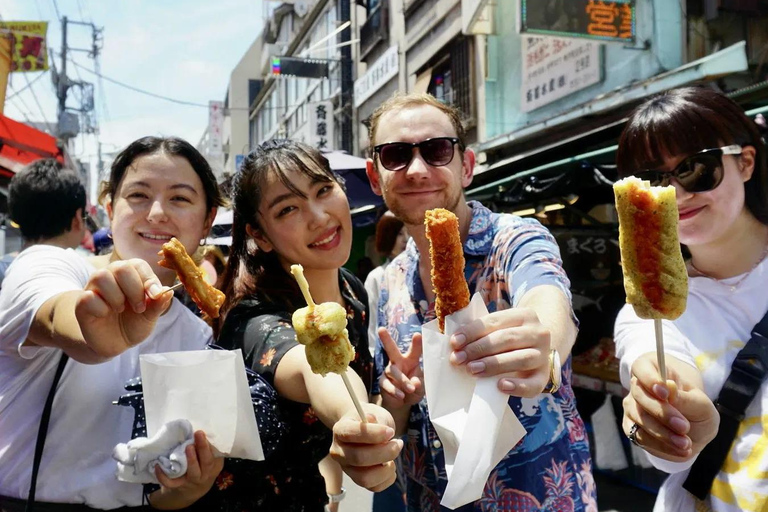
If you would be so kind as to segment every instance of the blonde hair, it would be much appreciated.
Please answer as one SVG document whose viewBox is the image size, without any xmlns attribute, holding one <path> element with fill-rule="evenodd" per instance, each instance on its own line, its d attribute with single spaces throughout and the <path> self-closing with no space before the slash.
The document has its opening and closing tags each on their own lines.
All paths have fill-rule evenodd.
<svg viewBox="0 0 768 512">
<path fill-rule="evenodd" d="M 466 134 L 461 119 L 461 113 L 456 107 L 442 102 L 438 100 L 430 94 L 426 93 L 411 93 L 405 94 L 397 92 L 389 99 L 380 105 L 371 115 L 369 119 L 369 149 L 373 157 L 373 149 L 376 144 L 375 139 L 381 117 L 386 113 L 392 111 L 418 107 L 421 106 L 432 106 L 447 115 L 453 126 L 459 139 L 459 150 L 463 151 L 466 146 L 465 141 Z"/>
</svg>

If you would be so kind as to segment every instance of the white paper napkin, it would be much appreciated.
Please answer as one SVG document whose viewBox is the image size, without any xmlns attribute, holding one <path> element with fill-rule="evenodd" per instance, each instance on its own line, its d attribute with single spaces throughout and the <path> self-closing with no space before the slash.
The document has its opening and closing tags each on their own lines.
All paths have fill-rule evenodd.
<svg viewBox="0 0 768 512">
<path fill-rule="evenodd" d="M 444 334 L 440 333 L 437 319 L 422 327 L 425 389 L 430 418 L 442 443 L 445 455 L 448 484 L 441 502 L 443 506 L 454 509 L 481 498 L 484 486 L 492 470 L 526 433 L 524 428 L 507 404 L 509 397 L 497 388 L 498 376 L 479 378 L 471 376 L 464 366 L 455 366 L 448 360 L 451 352 L 450 337 L 459 326 L 489 313 L 480 295 L 476 293 L 467 307 L 446 318 Z"/>
<path fill-rule="evenodd" d="M 254 460 L 265 460 L 250 395 L 242 354 L 239 349 L 233 351 L 219 350 L 188 351 L 140 355 L 140 361 L 147 425 L 147 436 L 151 438 L 167 423 L 178 419 L 187 419 L 195 430 L 203 430 L 215 450 L 224 456 Z"/>
</svg>

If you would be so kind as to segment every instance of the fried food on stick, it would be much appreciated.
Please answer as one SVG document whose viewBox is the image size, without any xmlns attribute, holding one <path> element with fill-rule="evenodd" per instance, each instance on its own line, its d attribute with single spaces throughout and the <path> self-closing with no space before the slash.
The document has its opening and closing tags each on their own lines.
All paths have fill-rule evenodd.
<svg viewBox="0 0 768 512">
<path fill-rule="evenodd" d="M 619 219 L 619 237 L 622 266 L 627 302 L 632 304 L 638 316 L 647 319 L 676 319 L 685 311 L 687 298 L 688 277 L 678 238 L 678 221 L 679 215 L 676 203 L 674 186 L 654 187 L 634 177 L 629 177 L 614 183 L 614 189 Z"/>
<path fill-rule="evenodd" d="M 225 299 L 225 295 L 220 291 L 206 282 L 203 272 L 187 253 L 183 245 L 175 237 L 163 244 L 162 249 L 158 254 L 164 258 L 158 263 L 162 266 L 174 270 L 196 305 L 211 318 L 218 318 L 219 310 Z"/>
<path fill-rule="evenodd" d="M 301 265 L 291 265 L 291 272 L 296 279 L 308 304 L 306 308 L 300 308 L 293 313 L 292 323 L 296 333 L 297 341 L 304 345 L 307 359 L 313 372 L 323 375 L 332 372 L 341 374 L 345 373 L 349 363 L 354 359 L 355 352 L 348 338 L 346 310 L 339 304 L 334 302 L 315 304 L 309 292 L 308 285 Z"/>
<path fill-rule="evenodd" d="M 362 422 L 367 423 L 365 414 L 346 373 L 349 363 L 354 359 L 355 351 L 348 338 L 346 312 L 342 306 L 333 302 L 316 304 L 310 295 L 308 283 L 303 273 L 303 267 L 299 265 L 291 265 L 291 272 L 297 281 L 307 303 L 307 307 L 296 310 L 292 316 L 292 323 L 296 332 L 297 340 L 305 346 L 305 352 L 307 360 L 313 372 L 324 376 L 330 372 L 339 373 L 360 416 Z"/>
<path fill-rule="evenodd" d="M 444 209 L 438 208 L 426 211 L 425 217 L 426 235 L 430 243 L 431 273 L 431 279 L 436 297 L 435 309 L 439 324 L 440 331 L 444 332 L 445 317 L 469 305 L 470 294 L 464 275 L 465 261 L 460 236 L 458 218 L 451 212 Z"/>
<path fill-rule="evenodd" d="M 654 320 L 657 356 L 661 376 L 670 389 L 671 394 L 675 393 L 676 386 L 674 381 L 667 381 L 663 341 L 662 319 L 675 320 L 685 311 L 687 299 L 688 277 L 678 238 L 678 212 L 674 187 L 653 187 L 647 182 L 634 177 L 629 177 L 614 183 L 614 190 L 619 218 L 619 237 L 624 285 L 628 303 L 632 304 L 637 315 L 641 318 Z"/>
</svg>

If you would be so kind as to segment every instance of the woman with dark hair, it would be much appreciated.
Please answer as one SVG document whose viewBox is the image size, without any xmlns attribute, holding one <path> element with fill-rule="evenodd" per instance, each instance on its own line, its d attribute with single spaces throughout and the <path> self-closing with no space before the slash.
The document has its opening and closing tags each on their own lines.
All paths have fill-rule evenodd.
<svg viewBox="0 0 768 512">
<path fill-rule="evenodd" d="M 84 260 L 73 251 L 45 245 L 34 246 L 22 252 L 14 263 L 0 295 L 0 507 L 4 511 L 24 510 L 28 496 L 35 496 L 38 510 L 80 510 L 139 508 L 144 502 L 142 485 L 119 482 L 115 476 L 116 465 L 111 456 L 114 446 L 130 439 L 133 419 L 130 409 L 112 406 L 112 401 L 122 393 L 125 382 L 139 375 L 139 354 L 201 349 L 211 340 L 210 328 L 165 292 L 176 278 L 174 272 L 158 265 L 160 246 L 174 236 L 192 253 L 210 229 L 218 206 L 224 204 L 209 164 L 188 142 L 174 138 L 145 137 L 130 144 L 115 160 L 101 198 L 110 218 L 113 248 L 109 254 Z M 203 433 L 197 432 L 194 444 L 186 448 L 190 468 L 185 476 L 172 481 L 160 474 L 161 489 L 150 496 L 151 504 L 158 508 L 182 508 L 209 490 L 223 463 L 215 458 Z M 45 441 L 36 486 L 32 460 L 39 447 L 38 430 Z M 44 408 L 50 412 L 47 427 L 42 419 Z M 58 385 L 51 387 L 57 374 Z"/>
<path fill-rule="evenodd" d="M 655 466 L 671 474 L 660 489 L 655 510 L 697 511 L 767 510 L 768 504 L 768 462 L 762 450 L 768 440 L 763 413 L 768 404 L 768 386 L 764 382 L 746 412 L 732 446 L 703 503 L 682 487 L 699 453 L 716 437 L 721 418 L 712 400 L 717 398 L 739 350 L 748 342 L 752 330 L 768 309 L 768 179 L 765 144 L 755 123 L 731 100 L 712 90 L 692 87 L 668 91 L 642 104 L 632 115 L 620 139 L 617 162 L 621 176 L 634 175 L 655 185 L 672 185 L 676 191 L 679 214 L 678 236 L 691 255 L 688 260 L 689 292 L 686 312 L 676 321 L 663 321 L 667 373 L 672 382 L 662 382 L 656 360 L 653 322 L 638 319 L 631 307 L 625 306 L 616 320 L 615 338 L 623 383 L 630 391 L 624 402 L 623 429 L 631 440 L 646 451 Z"/>
<path fill-rule="evenodd" d="M 347 473 L 359 484 L 372 490 L 386 489 L 395 479 L 393 461 L 402 447 L 402 441 L 394 439 L 394 423 L 390 414 L 378 406 L 366 403 L 374 381 L 372 358 L 367 349 L 366 322 L 367 298 L 362 284 L 343 267 L 351 251 L 352 227 L 348 201 L 340 182 L 321 153 L 306 144 L 285 140 L 271 140 L 254 149 L 246 158 L 233 183 L 233 204 L 232 247 L 221 287 L 227 296 L 218 324 L 214 325 L 218 345 L 228 349 L 242 349 L 247 365 L 274 386 L 278 394 L 277 412 L 287 426 L 280 446 L 262 463 L 228 459 L 218 483 L 198 505 L 201 510 L 248 510 L 322 511 L 329 498 L 317 464 L 331 452 Z M 346 373 L 371 422 L 363 426 L 340 376 L 332 373 L 323 377 L 312 372 L 291 323 L 292 312 L 306 305 L 299 287 L 289 272 L 290 264 L 301 264 L 316 303 L 335 301 L 347 309 L 349 338 L 357 353 Z"/>
</svg>

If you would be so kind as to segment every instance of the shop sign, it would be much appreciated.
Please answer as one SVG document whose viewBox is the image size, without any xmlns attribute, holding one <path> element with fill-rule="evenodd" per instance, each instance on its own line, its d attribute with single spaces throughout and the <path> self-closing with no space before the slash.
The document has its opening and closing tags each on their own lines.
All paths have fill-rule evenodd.
<svg viewBox="0 0 768 512">
<path fill-rule="evenodd" d="M 0 22 L 0 35 L 10 37 L 12 59 L 11 66 L 11 72 L 28 72 L 43 71 L 48 69 L 48 54 L 46 40 L 48 22 L 26 21 L 11 21 L 7 22 Z"/>
<path fill-rule="evenodd" d="M 386 51 L 366 72 L 363 76 L 355 81 L 354 86 L 354 107 L 357 108 L 394 77 L 398 75 L 399 71 L 399 57 L 397 45 L 389 47 Z"/>
<path fill-rule="evenodd" d="M 557 37 L 584 38 L 605 41 L 617 41 L 626 43 L 634 41 L 636 33 L 636 0 L 570 0 L 559 2 L 536 0 L 519 0 L 519 33 L 544 35 Z"/>
<path fill-rule="evenodd" d="M 601 82 L 600 44 L 593 42 L 585 42 L 567 39 L 524 37 L 522 43 L 522 57 L 523 67 L 521 93 L 521 111 L 529 112 L 597 83 Z"/>
<path fill-rule="evenodd" d="M 312 103 L 308 105 L 309 111 L 309 138 L 307 142 L 312 146 L 318 149 L 333 149 L 334 139 L 334 118 L 333 103 L 329 101 L 322 102 Z"/>
<path fill-rule="evenodd" d="M 209 156 L 214 159 L 220 157 L 223 153 L 222 136 L 224 113 L 223 115 L 224 106 L 222 101 L 211 101 L 209 102 L 208 149 Z"/>
</svg>

